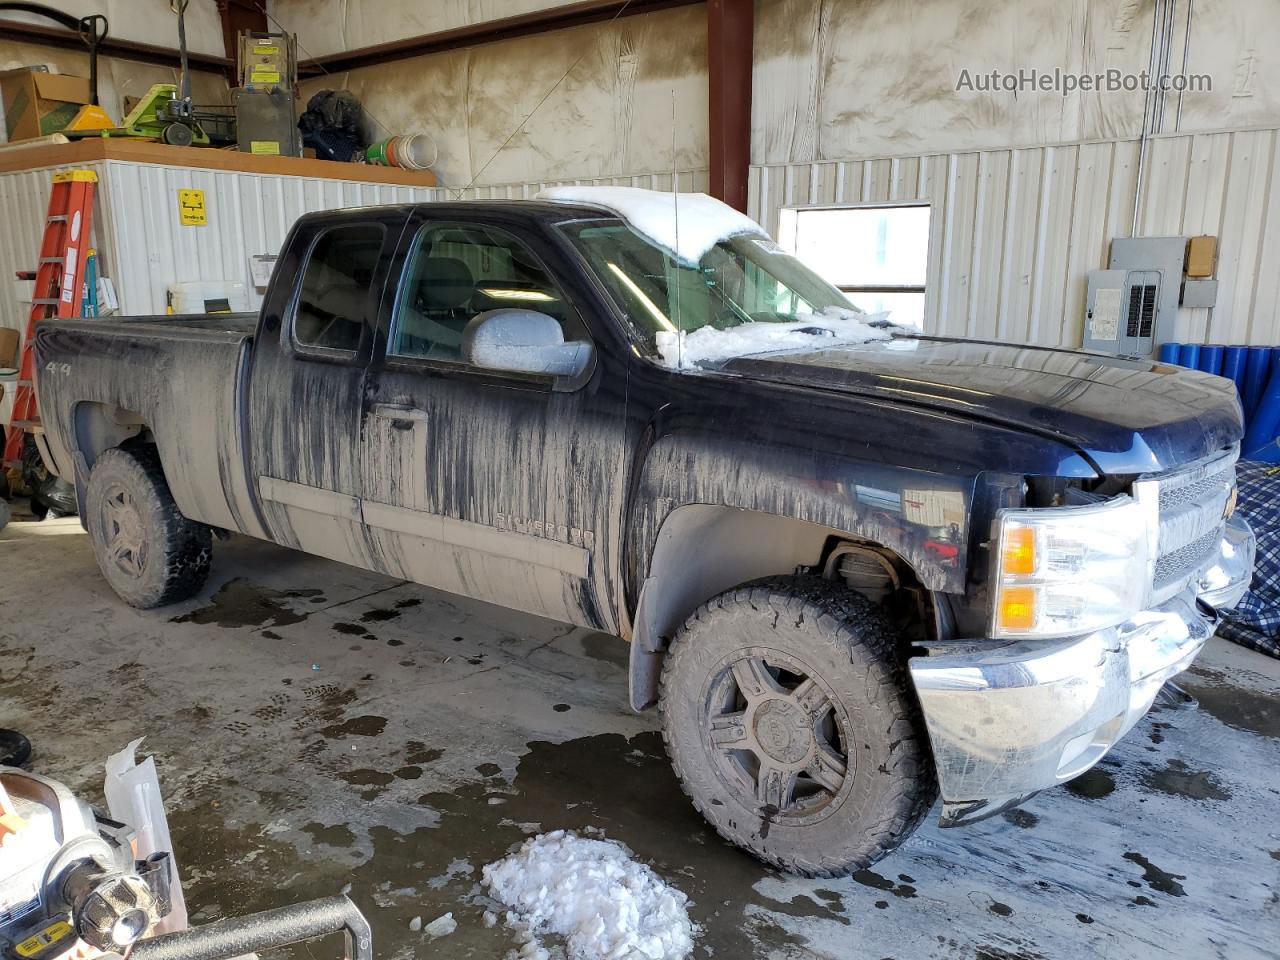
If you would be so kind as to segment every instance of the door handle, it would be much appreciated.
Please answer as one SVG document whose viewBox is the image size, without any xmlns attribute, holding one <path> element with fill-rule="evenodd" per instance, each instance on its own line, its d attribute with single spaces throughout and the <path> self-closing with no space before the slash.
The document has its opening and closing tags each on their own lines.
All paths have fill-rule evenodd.
<svg viewBox="0 0 1280 960">
<path fill-rule="evenodd" d="M 427 411 L 406 404 L 384 403 L 373 404 L 372 415 L 377 418 L 391 421 L 392 428 L 400 430 L 411 430 L 419 423 L 425 423 L 427 419 Z"/>
</svg>

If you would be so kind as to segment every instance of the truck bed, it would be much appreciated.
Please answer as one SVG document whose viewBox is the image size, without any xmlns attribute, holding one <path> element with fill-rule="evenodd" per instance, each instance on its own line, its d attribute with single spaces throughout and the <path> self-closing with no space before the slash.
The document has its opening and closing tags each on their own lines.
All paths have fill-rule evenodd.
<svg viewBox="0 0 1280 960">
<path fill-rule="evenodd" d="M 54 469 L 62 477 L 83 483 L 95 459 L 96 437 L 109 422 L 122 418 L 142 425 L 154 435 L 174 499 L 184 515 L 213 526 L 261 536 L 263 532 L 247 479 L 245 397 L 248 366 L 257 320 L 256 314 L 221 314 L 49 320 L 38 325 L 36 336 L 36 392 Z"/>
</svg>

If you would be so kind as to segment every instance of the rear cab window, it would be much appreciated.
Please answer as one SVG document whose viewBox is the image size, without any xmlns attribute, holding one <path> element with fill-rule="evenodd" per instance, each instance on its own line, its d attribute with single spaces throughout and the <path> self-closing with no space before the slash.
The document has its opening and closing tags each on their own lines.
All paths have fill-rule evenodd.
<svg viewBox="0 0 1280 960">
<path fill-rule="evenodd" d="M 321 233 L 312 246 L 303 274 L 296 302 L 292 326 L 294 344 L 301 352 L 329 356 L 354 356 L 373 317 L 372 286 L 382 252 L 385 236 L 385 226 L 375 223 L 359 223 L 329 228 Z"/>
</svg>

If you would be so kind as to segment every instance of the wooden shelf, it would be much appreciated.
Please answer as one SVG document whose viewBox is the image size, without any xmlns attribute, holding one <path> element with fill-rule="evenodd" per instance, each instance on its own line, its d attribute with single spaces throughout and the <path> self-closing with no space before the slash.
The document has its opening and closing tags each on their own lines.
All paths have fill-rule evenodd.
<svg viewBox="0 0 1280 960">
<path fill-rule="evenodd" d="M 433 187 L 439 184 L 433 172 L 301 158 L 254 155 L 231 150 L 174 146 L 145 140 L 95 137 L 67 143 L 0 151 L 0 173 L 112 160 L 200 169 L 219 170 L 422 187 Z"/>
</svg>

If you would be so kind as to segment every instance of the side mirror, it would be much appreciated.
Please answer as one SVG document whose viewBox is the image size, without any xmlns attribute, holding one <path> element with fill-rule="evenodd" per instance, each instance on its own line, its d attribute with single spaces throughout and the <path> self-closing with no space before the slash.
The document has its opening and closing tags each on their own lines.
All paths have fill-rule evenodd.
<svg viewBox="0 0 1280 960">
<path fill-rule="evenodd" d="M 591 359 L 592 347 L 588 342 L 565 342 L 560 323 L 549 315 L 532 310 L 508 308 L 483 312 L 474 317 L 464 329 L 461 347 L 463 359 L 475 366 L 487 369 L 568 377 L 574 377 L 585 371 Z"/>
</svg>

